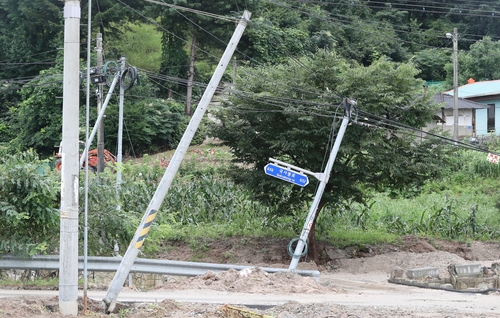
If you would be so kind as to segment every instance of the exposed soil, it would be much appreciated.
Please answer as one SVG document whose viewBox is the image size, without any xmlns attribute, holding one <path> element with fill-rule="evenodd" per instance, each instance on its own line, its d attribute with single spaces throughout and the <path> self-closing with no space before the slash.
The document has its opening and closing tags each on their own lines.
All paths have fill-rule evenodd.
<svg viewBox="0 0 500 318">
<path fill-rule="evenodd" d="M 236 238 L 219 241 L 201 241 L 194 247 L 176 242 L 164 247 L 167 252 L 158 257 L 174 260 L 252 265 L 256 268 L 238 272 L 234 270 L 217 273 L 209 272 L 202 276 L 185 279 L 167 281 L 154 292 L 197 290 L 202 293 L 244 293 L 248 295 L 284 295 L 314 295 L 336 299 L 339 295 L 347 297 L 355 294 L 370 293 L 366 290 L 372 288 L 383 300 L 384 292 L 395 289 L 372 282 L 369 277 L 388 277 L 388 273 L 396 266 L 405 268 L 436 267 L 442 269 L 441 276 L 447 276 L 446 267 L 451 264 L 480 263 L 489 266 L 500 259 L 500 243 L 472 242 L 468 243 L 426 239 L 413 236 L 405 236 L 401 244 L 378 246 L 367 246 L 339 249 L 333 246 L 321 245 L 322 263 L 318 265 L 303 259 L 297 269 L 318 270 L 322 273 L 319 283 L 313 278 L 300 276 L 290 272 L 268 274 L 259 267 L 288 267 L 290 260 L 287 250 L 288 241 L 277 239 L 260 239 Z M 416 304 L 412 307 L 411 301 L 400 308 L 389 307 L 379 303 L 372 306 L 344 305 L 334 302 L 302 303 L 294 301 L 270 308 L 247 308 L 239 305 L 177 302 L 170 300 L 130 307 L 118 306 L 117 313 L 109 315 L 103 314 L 99 302 L 90 300 L 88 313 L 83 313 L 82 307 L 79 314 L 94 317 L 229 317 L 426 317 L 500 317 L 500 313 L 491 307 L 469 312 L 463 312 L 434 304 Z M 58 311 L 58 297 L 43 297 L 0 298 L 0 317 L 63 317 Z M 498 293 L 484 297 L 494 297 L 498 303 Z M 397 294 L 405 293 L 405 288 L 399 288 Z M 354 277 L 362 277 L 365 281 L 355 281 Z"/>
</svg>

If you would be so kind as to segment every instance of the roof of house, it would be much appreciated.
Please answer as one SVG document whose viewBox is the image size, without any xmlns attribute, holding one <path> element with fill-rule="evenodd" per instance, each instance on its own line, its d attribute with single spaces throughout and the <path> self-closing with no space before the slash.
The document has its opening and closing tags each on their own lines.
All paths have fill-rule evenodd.
<svg viewBox="0 0 500 318">
<path fill-rule="evenodd" d="M 492 80 L 488 81 L 482 81 L 470 83 L 462 86 L 458 86 L 458 96 L 462 98 L 469 98 L 486 96 L 495 95 L 500 95 L 500 80 Z M 454 90 L 449 90 L 443 94 L 454 95 Z"/>
<path fill-rule="evenodd" d="M 446 109 L 453 109 L 454 107 L 454 97 L 451 95 L 441 93 L 433 96 L 433 100 L 437 103 L 442 104 L 440 103 L 445 103 L 443 107 Z M 488 105 L 483 104 L 472 101 L 462 98 L 458 98 L 458 108 L 461 109 L 483 109 L 488 108 Z"/>
</svg>

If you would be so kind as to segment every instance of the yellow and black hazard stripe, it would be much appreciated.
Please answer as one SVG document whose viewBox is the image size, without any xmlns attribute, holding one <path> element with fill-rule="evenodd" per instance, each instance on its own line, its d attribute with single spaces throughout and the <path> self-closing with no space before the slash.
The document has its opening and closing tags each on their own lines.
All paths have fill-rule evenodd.
<svg viewBox="0 0 500 318">
<path fill-rule="evenodd" d="M 139 249 L 141 248 L 146 237 L 156 216 L 158 211 L 153 209 L 152 209 L 147 216 L 147 217 L 140 232 L 139 236 L 136 243 L 135 244 L 135 248 Z"/>
</svg>

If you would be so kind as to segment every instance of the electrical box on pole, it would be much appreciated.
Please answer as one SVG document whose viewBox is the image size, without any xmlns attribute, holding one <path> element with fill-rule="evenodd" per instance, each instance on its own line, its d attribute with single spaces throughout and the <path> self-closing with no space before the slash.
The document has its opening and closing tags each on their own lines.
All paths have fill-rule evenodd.
<svg viewBox="0 0 500 318">
<path fill-rule="evenodd" d="M 103 300 L 103 305 L 108 311 L 112 311 L 115 305 L 115 301 L 129 273 L 156 216 L 173 180 L 176 173 L 200 123 L 218 86 L 250 18 L 251 13 L 245 10 L 242 17 L 239 22 L 204 93 L 198 105 L 170 162 L 142 219 L 115 275 Z"/>
</svg>

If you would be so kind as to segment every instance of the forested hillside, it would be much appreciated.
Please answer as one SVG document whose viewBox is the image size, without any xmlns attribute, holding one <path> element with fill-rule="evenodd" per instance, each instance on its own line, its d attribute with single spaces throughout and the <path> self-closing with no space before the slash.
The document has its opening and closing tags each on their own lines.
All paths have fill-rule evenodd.
<svg viewBox="0 0 500 318">
<path fill-rule="evenodd" d="M 134 150 L 138 154 L 174 147 L 183 126 L 181 118 L 171 119 L 167 126 L 172 127 L 166 131 L 147 121 L 156 122 L 155 112 L 182 113 L 187 103 L 195 105 L 219 57 L 234 29 L 234 21 L 246 9 L 252 12 L 252 18 L 235 55 L 235 66 L 259 67 L 278 64 L 312 54 L 319 50 L 335 51 L 338 56 L 367 67 L 382 57 L 396 63 L 412 62 L 420 72 L 417 76 L 427 81 L 447 81 L 443 88 L 450 88 L 452 76 L 452 42 L 444 35 L 457 27 L 459 36 L 458 42 L 460 53 L 460 85 L 471 77 L 478 80 L 499 78 L 498 59 L 500 28 L 500 1 L 362 1 L 354 0 L 300 1 L 255 0 L 187 1 L 178 0 L 165 2 L 189 8 L 185 10 L 145 1 L 131 0 L 104 0 L 92 5 L 92 40 L 99 31 L 103 34 L 105 61 L 117 61 L 123 54 L 131 65 L 139 68 L 143 86 L 127 92 L 126 103 L 135 109 L 126 115 L 131 143 L 125 147 L 128 154 Z M 0 82 L 0 141 L 18 150 L 33 148 L 44 157 L 52 155 L 60 139 L 62 80 L 63 2 L 55 0 L 28 1 L 4 0 L 0 2 Z M 113 149 L 116 126 L 111 108 L 106 127 L 107 147 Z M 167 109 L 162 105 L 151 114 L 142 108 L 146 104 L 172 96 L 174 102 Z M 87 28 L 81 27 L 82 75 L 87 57 Z M 82 24 L 87 22 L 88 2 L 82 1 Z M 230 70 L 225 78 L 227 82 L 235 81 L 234 72 Z M 84 83 L 82 79 L 81 105 L 85 104 Z M 188 82 L 192 82 L 193 91 L 188 93 Z M 95 106 L 95 95 L 92 91 L 91 104 Z"/>
</svg>

